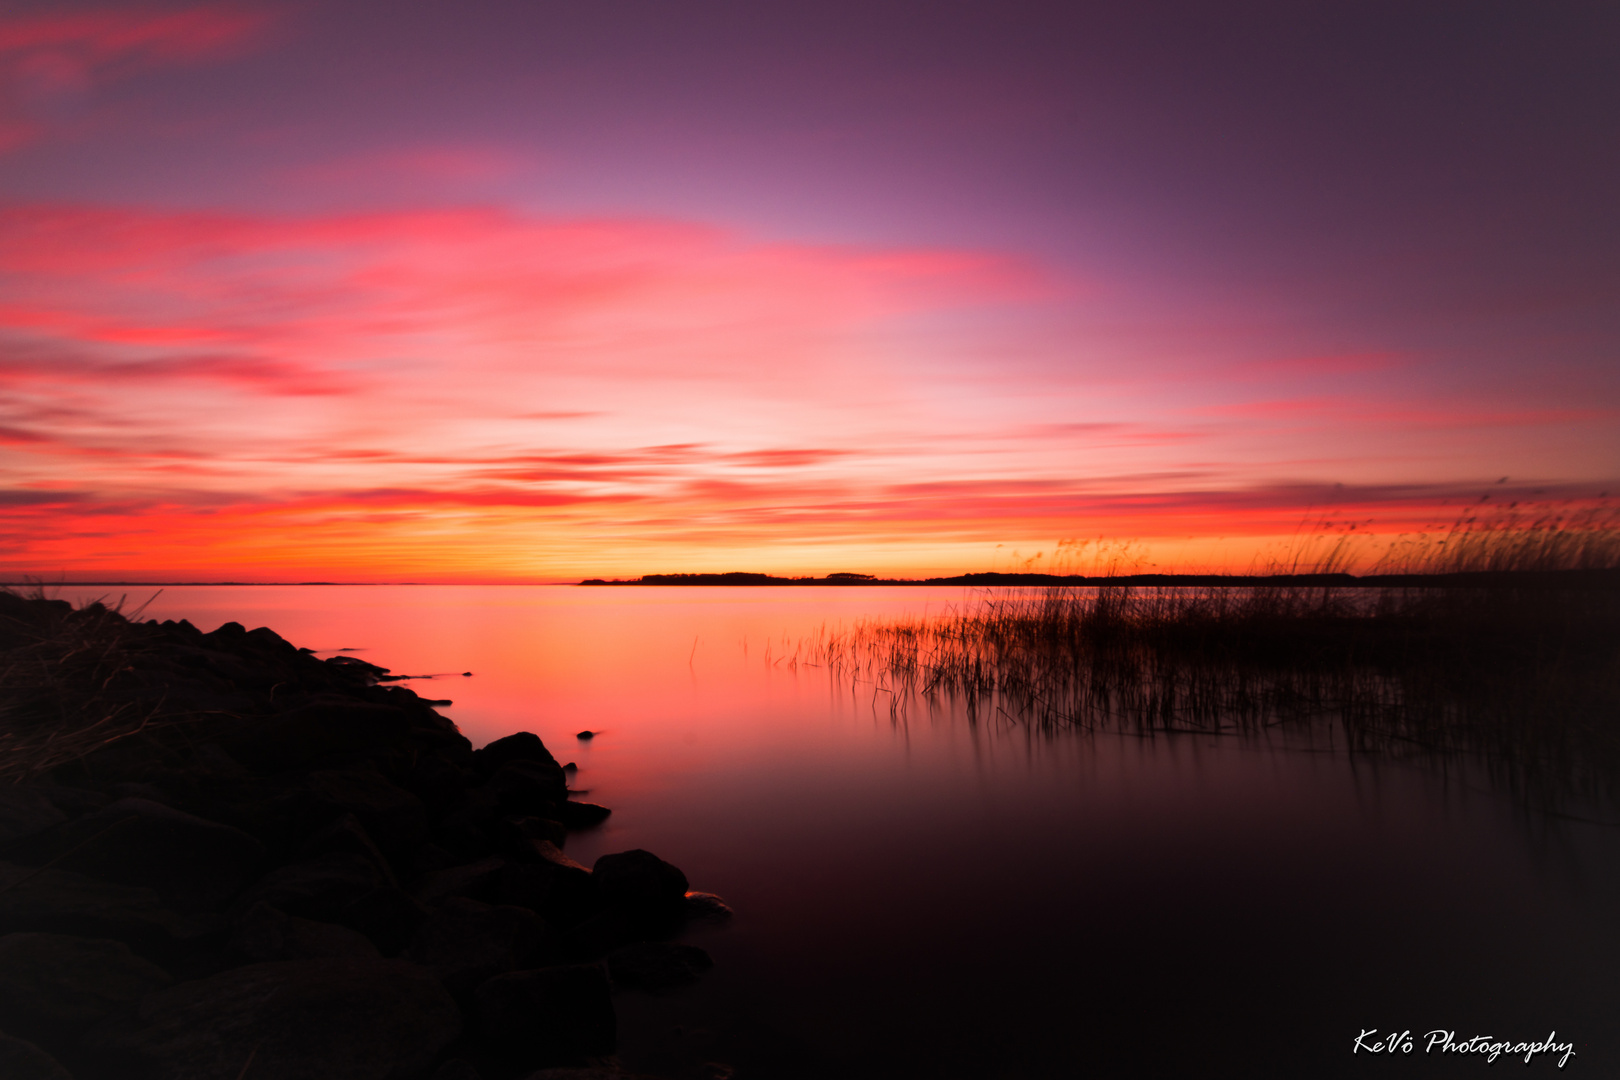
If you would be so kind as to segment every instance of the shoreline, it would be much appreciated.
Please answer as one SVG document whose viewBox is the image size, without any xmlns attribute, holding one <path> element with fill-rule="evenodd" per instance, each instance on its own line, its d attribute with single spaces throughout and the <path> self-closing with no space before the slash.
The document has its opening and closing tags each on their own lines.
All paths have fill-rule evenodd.
<svg viewBox="0 0 1620 1080">
<path fill-rule="evenodd" d="M 568 834 L 600 825 L 611 811 L 573 797 L 574 766 L 561 764 L 535 734 L 519 731 L 476 750 L 450 720 L 381 667 L 344 655 L 322 660 L 268 630 L 229 623 L 206 635 L 184 620 L 132 622 L 113 609 L 0 593 L 0 639 L 11 706 L 0 722 L 0 1071 L 12 1076 L 117 1080 L 247 1072 L 263 1080 L 319 1076 L 340 1080 L 520 1080 L 543 1068 L 617 1068 L 615 996 L 625 991 L 667 994 L 697 981 L 712 962 L 701 949 L 672 942 L 688 925 L 730 917 L 720 898 L 692 891 L 680 869 L 644 849 L 607 854 L 587 868 L 564 855 Z"/>
</svg>

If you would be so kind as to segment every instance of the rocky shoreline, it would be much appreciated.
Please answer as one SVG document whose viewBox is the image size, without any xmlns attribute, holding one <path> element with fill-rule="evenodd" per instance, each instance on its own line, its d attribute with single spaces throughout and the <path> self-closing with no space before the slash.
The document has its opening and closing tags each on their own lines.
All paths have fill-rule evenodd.
<svg viewBox="0 0 1620 1080">
<path fill-rule="evenodd" d="M 183 622 L 134 622 L 104 608 L 0 593 L 0 635 L 11 679 L 0 713 L 9 782 L 0 782 L 0 1074 L 11 1080 L 521 1080 L 618 1077 L 614 993 L 625 987 L 665 993 L 695 980 L 711 963 L 702 950 L 668 941 L 692 920 L 729 917 L 720 898 L 690 890 L 680 869 L 644 850 L 605 855 L 586 868 L 563 854 L 567 833 L 601 823 L 609 810 L 571 797 L 572 766 L 561 765 L 533 733 L 517 733 L 476 750 L 451 721 L 383 669 L 342 655 L 325 661 L 266 630 L 228 623 L 208 635 Z M 10 690 L 31 662 L 77 673 L 78 716 L 54 699 Z M 83 647 L 52 660 L 28 642 L 69 640 L 82 623 Z M 79 740 L 68 753 L 48 730 L 53 723 Z M 106 650 L 87 666 L 84 650 Z"/>
</svg>

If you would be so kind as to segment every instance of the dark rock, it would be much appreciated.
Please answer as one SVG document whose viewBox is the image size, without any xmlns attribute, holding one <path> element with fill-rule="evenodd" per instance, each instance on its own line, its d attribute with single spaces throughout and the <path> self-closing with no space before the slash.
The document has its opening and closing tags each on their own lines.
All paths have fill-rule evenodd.
<svg viewBox="0 0 1620 1080">
<path fill-rule="evenodd" d="M 118 941 L 42 933 L 16 933 L 0 936 L 0 1028 L 37 1043 L 55 1047 L 144 996 L 173 982 L 168 974 Z"/>
<path fill-rule="evenodd" d="M 87 874 L 107 881 L 152 888 L 173 905 L 184 910 L 207 910 L 223 904 L 257 874 L 267 859 L 262 843 L 239 829 L 209 821 L 147 799 L 122 798 L 99 811 L 12 844 L 7 853 L 13 860 L 37 864 L 49 862 L 63 870 Z"/>
<path fill-rule="evenodd" d="M 686 875 L 675 866 L 642 849 L 636 849 L 620 853 L 605 855 L 598 859 L 593 868 L 593 878 L 597 894 L 604 905 L 650 915 L 662 914 L 682 908 L 688 886 Z"/>
<path fill-rule="evenodd" d="M 429 843 L 418 849 L 412 860 L 410 878 L 420 878 L 449 868 L 458 864 L 458 859 L 451 853 L 438 845 Z"/>
<path fill-rule="evenodd" d="M 346 852 L 363 856 L 373 863 L 389 884 L 397 884 L 392 868 L 386 858 L 373 842 L 358 818 L 353 813 L 346 813 L 310 837 L 299 850 L 296 857 L 306 859 L 332 852 Z"/>
<path fill-rule="evenodd" d="M 245 767 L 263 775 L 308 766 L 327 756 L 372 752 L 385 747 L 407 747 L 411 726 L 407 712 L 394 706 L 368 703 L 332 693 L 294 709 L 264 718 L 231 735 L 224 742 L 224 749 Z"/>
<path fill-rule="evenodd" d="M 563 825 L 570 830 L 579 830 L 593 827 L 605 821 L 611 812 L 608 808 L 593 803 L 568 801 L 559 805 L 558 809 Z"/>
<path fill-rule="evenodd" d="M 500 875 L 509 864 L 509 860 L 498 857 L 488 857 L 475 862 L 455 866 L 427 875 L 413 886 L 410 894 L 422 905 L 431 908 L 450 897 L 461 896 L 487 900 L 497 892 Z"/>
<path fill-rule="evenodd" d="M 722 921 L 730 919 L 734 913 L 721 897 L 712 893 L 689 891 L 685 894 L 683 916 L 688 920 Z"/>
<path fill-rule="evenodd" d="M 131 943 L 184 941 L 199 938 L 220 928 L 218 917 L 180 915 L 162 904 L 154 890 L 108 882 L 55 868 L 34 869 L 0 862 L 0 932 L 40 931 L 113 938 Z"/>
<path fill-rule="evenodd" d="M 599 964 L 542 968 L 499 975 L 478 986 L 475 995 L 478 1028 L 484 1048 L 503 1063 L 520 1068 L 559 1064 L 584 1064 L 584 1058 L 612 1053 L 616 1039 L 616 1022 L 606 976 Z"/>
<path fill-rule="evenodd" d="M 384 955 L 394 955 L 404 947 L 425 915 L 420 906 L 388 882 L 370 858 L 351 852 L 331 852 L 273 870 L 238 898 L 237 907 L 243 911 L 261 901 L 292 915 L 346 926 L 367 936 Z"/>
<path fill-rule="evenodd" d="M 567 799 L 567 779 L 559 766 L 530 761 L 513 761 L 502 766 L 493 773 L 486 787 L 494 793 L 500 810 L 507 814 L 552 817 L 553 808 Z"/>
<path fill-rule="evenodd" d="M 330 819 L 349 812 L 357 818 L 378 848 L 392 860 L 399 860 L 406 866 L 413 852 L 427 841 L 428 825 L 425 806 L 417 797 L 393 784 L 377 772 L 368 770 L 312 771 L 307 778 L 307 791 L 314 804 Z"/>
<path fill-rule="evenodd" d="M 118 799 L 137 798 L 165 805 L 171 805 L 170 796 L 155 784 L 135 781 L 126 781 L 108 785 L 108 793 Z"/>
<path fill-rule="evenodd" d="M 524 968 L 532 968 L 552 960 L 556 934 L 543 918 L 527 908 L 505 905 L 492 905 L 468 898 L 452 898 L 445 901 L 418 929 L 404 956 L 435 972 L 454 996 L 462 998 L 492 976 Z"/>
<path fill-rule="evenodd" d="M 0 784 L 0 848 L 21 838 L 37 834 L 68 821 L 69 817 L 44 793 L 32 787 L 18 785 Z"/>
<path fill-rule="evenodd" d="M 72 1075 L 53 1057 L 30 1042 L 0 1032 L 0 1076 L 10 1080 L 73 1080 Z"/>
<path fill-rule="evenodd" d="M 559 949 L 565 959 L 580 962 L 598 959 L 627 945 L 672 932 L 679 926 L 673 918 L 649 919 L 640 913 L 618 908 L 611 908 L 591 915 L 571 927 L 561 935 Z"/>
<path fill-rule="evenodd" d="M 594 738 L 596 733 L 589 730 L 584 730 L 576 733 L 576 738 L 580 740 L 589 740 Z"/>
<path fill-rule="evenodd" d="M 510 816 L 492 823 L 490 831 L 504 850 L 525 852 L 531 841 L 540 840 L 559 846 L 565 841 L 567 829 L 562 821 L 543 818 Z"/>
<path fill-rule="evenodd" d="M 539 737 L 529 732 L 519 732 L 494 741 L 473 753 L 478 768 L 486 775 L 491 775 L 503 765 L 513 761 L 529 761 L 551 766 L 557 766 L 555 758 L 545 747 Z"/>
<path fill-rule="evenodd" d="M 692 946 L 659 942 L 638 942 L 622 947 L 607 956 L 608 971 L 615 984 L 656 993 L 666 993 L 697 981 L 700 974 L 713 966 L 711 958 L 704 950 Z"/>
<path fill-rule="evenodd" d="M 525 861 L 521 864 L 539 870 L 545 885 L 545 894 L 536 909 L 556 926 L 569 926 L 589 916 L 599 905 L 599 897 L 594 885 L 592 871 L 568 857 L 555 845 L 545 841 L 532 841 L 524 851 Z"/>
<path fill-rule="evenodd" d="M 244 963 L 330 958 L 379 959 L 380 954 L 371 940 L 359 932 L 340 925 L 289 915 L 262 901 L 247 910 L 238 923 L 229 945 L 230 955 Z"/>
<path fill-rule="evenodd" d="M 524 907 L 542 914 L 553 926 L 568 926 L 588 916 L 597 905 L 590 870 L 570 859 L 548 841 L 531 841 L 512 857 L 491 857 L 429 875 L 413 887 L 412 896 L 429 909 L 451 896 L 464 896 L 490 903 Z"/>
<path fill-rule="evenodd" d="M 437 979 L 419 966 L 402 961 L 329 959 L 256 964 L 170 987 L 144 998 L 135 1016 L 105 1025 L 91 1037 L 91 1048 L 105 1064 L 108 1075 L 155 1080 L 227 1080 L 247 1075 L 259 1080 L 406 1080 L 426 1074 L 439 1054 L 458 1037 L 462 1026 L 457 1008 Z"/>
</svg>

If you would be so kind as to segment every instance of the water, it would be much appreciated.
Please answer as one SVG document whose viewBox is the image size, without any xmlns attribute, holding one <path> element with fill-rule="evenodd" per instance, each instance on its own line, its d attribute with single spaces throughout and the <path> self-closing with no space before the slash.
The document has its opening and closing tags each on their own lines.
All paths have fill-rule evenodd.
<svg viewBox="0 0 1620 1080">
<path fill-rule="evenodd" d="M 1021 726 L 916 709 L 896 715 L 882 691 L 841 683 L 793 658 L 796 641 L 863 618 L 913 615 L 973 600 L 963 589 L 836 588 L 170 587 L 149 604 L 147 616 L 262 625 L 324 653 L 342 648 L 401 673 L 440 675 L 410 686 L 442 707 L 477 745 L 519 729 L 534 730 L 613 816 L 602 829 L 570 838 L 568 852 L 587 865 L 601 853 L 645 846 L 683 867 L 695 887 L 723 894 L 739 913 L 729 927 L 690 934 L 718 963 L 701 987 L 677 998 L 621 997 L 622 1051 L 629 1065 L 726 1059 L 750 1075 L 861 1077 L 1289 1076 L 1479 1075 L 1484 1055 L 1425 1053 L 1427 1031 L 1576 1043 L 1566 1071 L 1615 1076 L 1620 989 L 1620 829 L 1526 814 L 1469 771 L 1349 757 L 1326 748 L 1210 737 L 1037 736 Z M 1411 1053 L 1351 1052 L 1365 1030 L 1414 1032 Z M 1530 1068 L 1556 1072 L 1556 1056 L 1540 1055 Z"/>
</svg>

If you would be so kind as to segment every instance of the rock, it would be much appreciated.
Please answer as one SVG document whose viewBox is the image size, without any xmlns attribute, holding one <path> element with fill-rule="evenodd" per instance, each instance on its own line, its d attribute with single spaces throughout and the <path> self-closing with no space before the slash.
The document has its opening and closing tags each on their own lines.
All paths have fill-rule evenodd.
<svg viewBox="0 0 1620 1080">
<path fill-rule="evenodd" d="M 479 769 L 486 775 L 493 775 L 501 766 L 513 761 L 529 761 L 555 767 L 557 763 L 555 758 L 545 747 L 539 737 L 529 732 L 519 732 L 494 741 L 474 752 L 474 759 Z"/>
<path fill-rule="evenodd" d="M 158 991 L 144 999 L 133 1017 L 112 1022 L 93 1033 L 89 1043 L 110 1076 L 161 1078 L 165 1080 L 229 1080 L 247 1075 L 256 1080 L 409 1080 L 426 1074 L 439 1054 L 461 1034 L 458 1009 L 435 977 L 415 964 L 386 960 L 326 959 L 248 965 Z"/>
<path fill-rule="evenodd" d="M 36 1043 L 55 1046 L 173 981 L 161 968 L 135 955 L 127 946 L 117 941 L 44 933 L 14 933 L 0 937 L 0 1028 Z"/>
<path fill-rule="evenodd" d="M 546 841 L 531 841 L 524 853 L 525 859 L 519 864 L 538 872 L 544 891 L 535 908 L 556 926 L 570 926 L 592 914 L 599 905 L 598 894 L 594 887 L 592 871 L 568 857 L 553 844 Z M 508 879 L 514 889 L 526 880 L 519 872 L 512 872 Z"/>
<path fill-rule="evenodd" d="M 153 889 L 111 883 L 55 868 L 34 869 L 0 862 L 0 933 L 36 931 L 111 938 L 132 943 L 157 943 L 196 939 L 218 929 L 221 924 L 217 917 L 181 915 L 164 906 Z"/>
<path fill-rule="evenodd" d="M 261 900 L 292 915 L 351 928 L 369 938 L 385 956 L 395 955 L 409 940 L 426 911 L 388 879 L 371 858 L 352 852 L 330 852 L 275 870 L 248 891 L 238 903 L 239 911 Z"/>
<path fill-rule="evenodd" d="M 499 857 L 488 857 L 475 862 L 454 866 L 426 875 L 412 887 L 411 895 L 419 903 L 430 909 L 449 897 L 462 896 L 487 900 L 497 892 L 500 875 L 509 864 L 509 860 Z"/>
<path fill-rule="evenodd" d="M 397 884 L 392 868 L 386 858 L 373 842 L 358 818 L 353 813 L 346 813 L 310 837 L 300 848 L 297 858 L 310 858 L 332 852 L 347 852 L 360 855 L 370 860 L 389 884 Z"/>
<path fill-rule="evenodd" d="M 558 805 L 561 823 L 569 830 L 578 830 L 593 827 L 605 821 L 611 812 L 607 807 L 587 802 L 577 802 L 569 801 Z"/>
<path fill-rule="evenodd" d="M 0 848 L 22 838 L 31 836 L 67 822 L 69 817 L 42 792 L 28 786 L 0 784 Z"/>
<path fill-rule="evenodd" d="M 229 946 L 232 955 L 245 963 L 330 958 L 380 959 L 380 954 L 371 940 L 359 932 L 337 924 L 317 921 L 287 914 L 262 901 L 249 908 L 237 925 Z"/>
<path fill-rule="evenodd" d="M 263 844 L 242 830 L 204 819 L 143 798 L 122 798 L 94 813 L 12 844 L 8 853 L 14 860 L 38 864 L 48 862 L 63 870 L 86 874 L 106 881 L 151 888 L 177 909 L 192 911 L 214 909 L 226 902 L 260 871 L 267 858 Z"/>
<path fill-rule="evenodd" d="M 597 733 L 589 730 L 584 730 L 576 733 L 576 738 L 583 741 L 587 741 L 593 739 Z"/>
<path fill-rule="evenodd" d="M 371 770 L 313 771 L 307 777 L 307 793 L 319 809 L 317 815 L 330 819 L 353 813 L 380 850 L 391 860 L 407 866 L 412 853 L 428 840 L 428 823 L 425 805 L 417 797 L 393 784 L 379 773 Z"/>
<path fill-rule="evenodd" d="M 531 761 L 512 761 L 497 769 L 486 785 L 495 794 L 498 807 L 503 813 L 522 816 L 553 817 L 553 807 L 567 800 L 567 778 L 560 767 Z"/>
<path fill-rule="evenodd" d="M 730 919 L 734 913 L 721 897 L 711 893 L 688 891 L 684 899 L 684 917 L 689 920 L 721 921 Z"/>
<path fill-rule="evenodd" d="M 299 707 L 254 722 L 221 740 L 228 755 L 255 773 L 266 775 L 308 766 L 326 757 L 369 752 L 408 745 L 411 725 L 407 711 L 391 705 L 369 703 L 338 694 L 325 694 Z"/>
<path fill-rule="evenodd" d="M 620 948 L 607 956 L 608 972 L 615 984 L 656 993 L 666 993 L 697 981 L 700 974 L 713 966 L 712 960 L 704 950 L 691 946 L 659 942 L 638 942 Z"/>
<path fill-rule="evenodd" d="M 594 865 L 592 874 L 597 895 L 604 905 L 652 916 L 666 915 L 683 907 L 688 883 L 683 871 L 641 848 L 629 851 L 601 856 Z"/>
<path fill-rule="evenodd" d="M 562 1064 L 583 1064 L 583 1058 L 612 1053 L 616 1040 L 616 1022 L 606 975 L 600 966 L 592 964 L 543 968 L 497 975 L 479 986 L 475 993 L 477 1024 L 483 1047 L 493 1056 L 512 1067 L 525 1068 Z"/>
<path fill-rule="evenodd" d="M 273 870 L 238 898 L 237 907 L 243 911 L 261 901 L 290 914 L 318 921 L 338 923 L 366 935 L 385 956 L 397 954 L 410 939 L 425 913 L 413 900 L 389 882 L 368 857 L 352 852 L 332 852 Z"/>
<path fill-rule="evenodd" d="M 567 829 L 562 821 L 545 818 L 510 816 L 492 823 L 490 830 L 496 841 L 504 850 L 525 852 L 531 841 L 540 840 L 559 846 L 565 841 Z"/>
<path fill-rule="evenodd" d="M 0 1033 L 0 1076 L 10 1080 L 73 1080 L 72 1075 L 53 1057 L 30 1042 Z"/>
<path fill-rule="evenodd" d="M 419 927 L 403 956 L 435 972 L 454 996 L 463 997 L 492 976 L 515 970 L 536 967 L 554 959 L 556 934 L 541 916 L 523 907 L 487 904 L 467 898 L 449 898 Z"/>
</svg>

